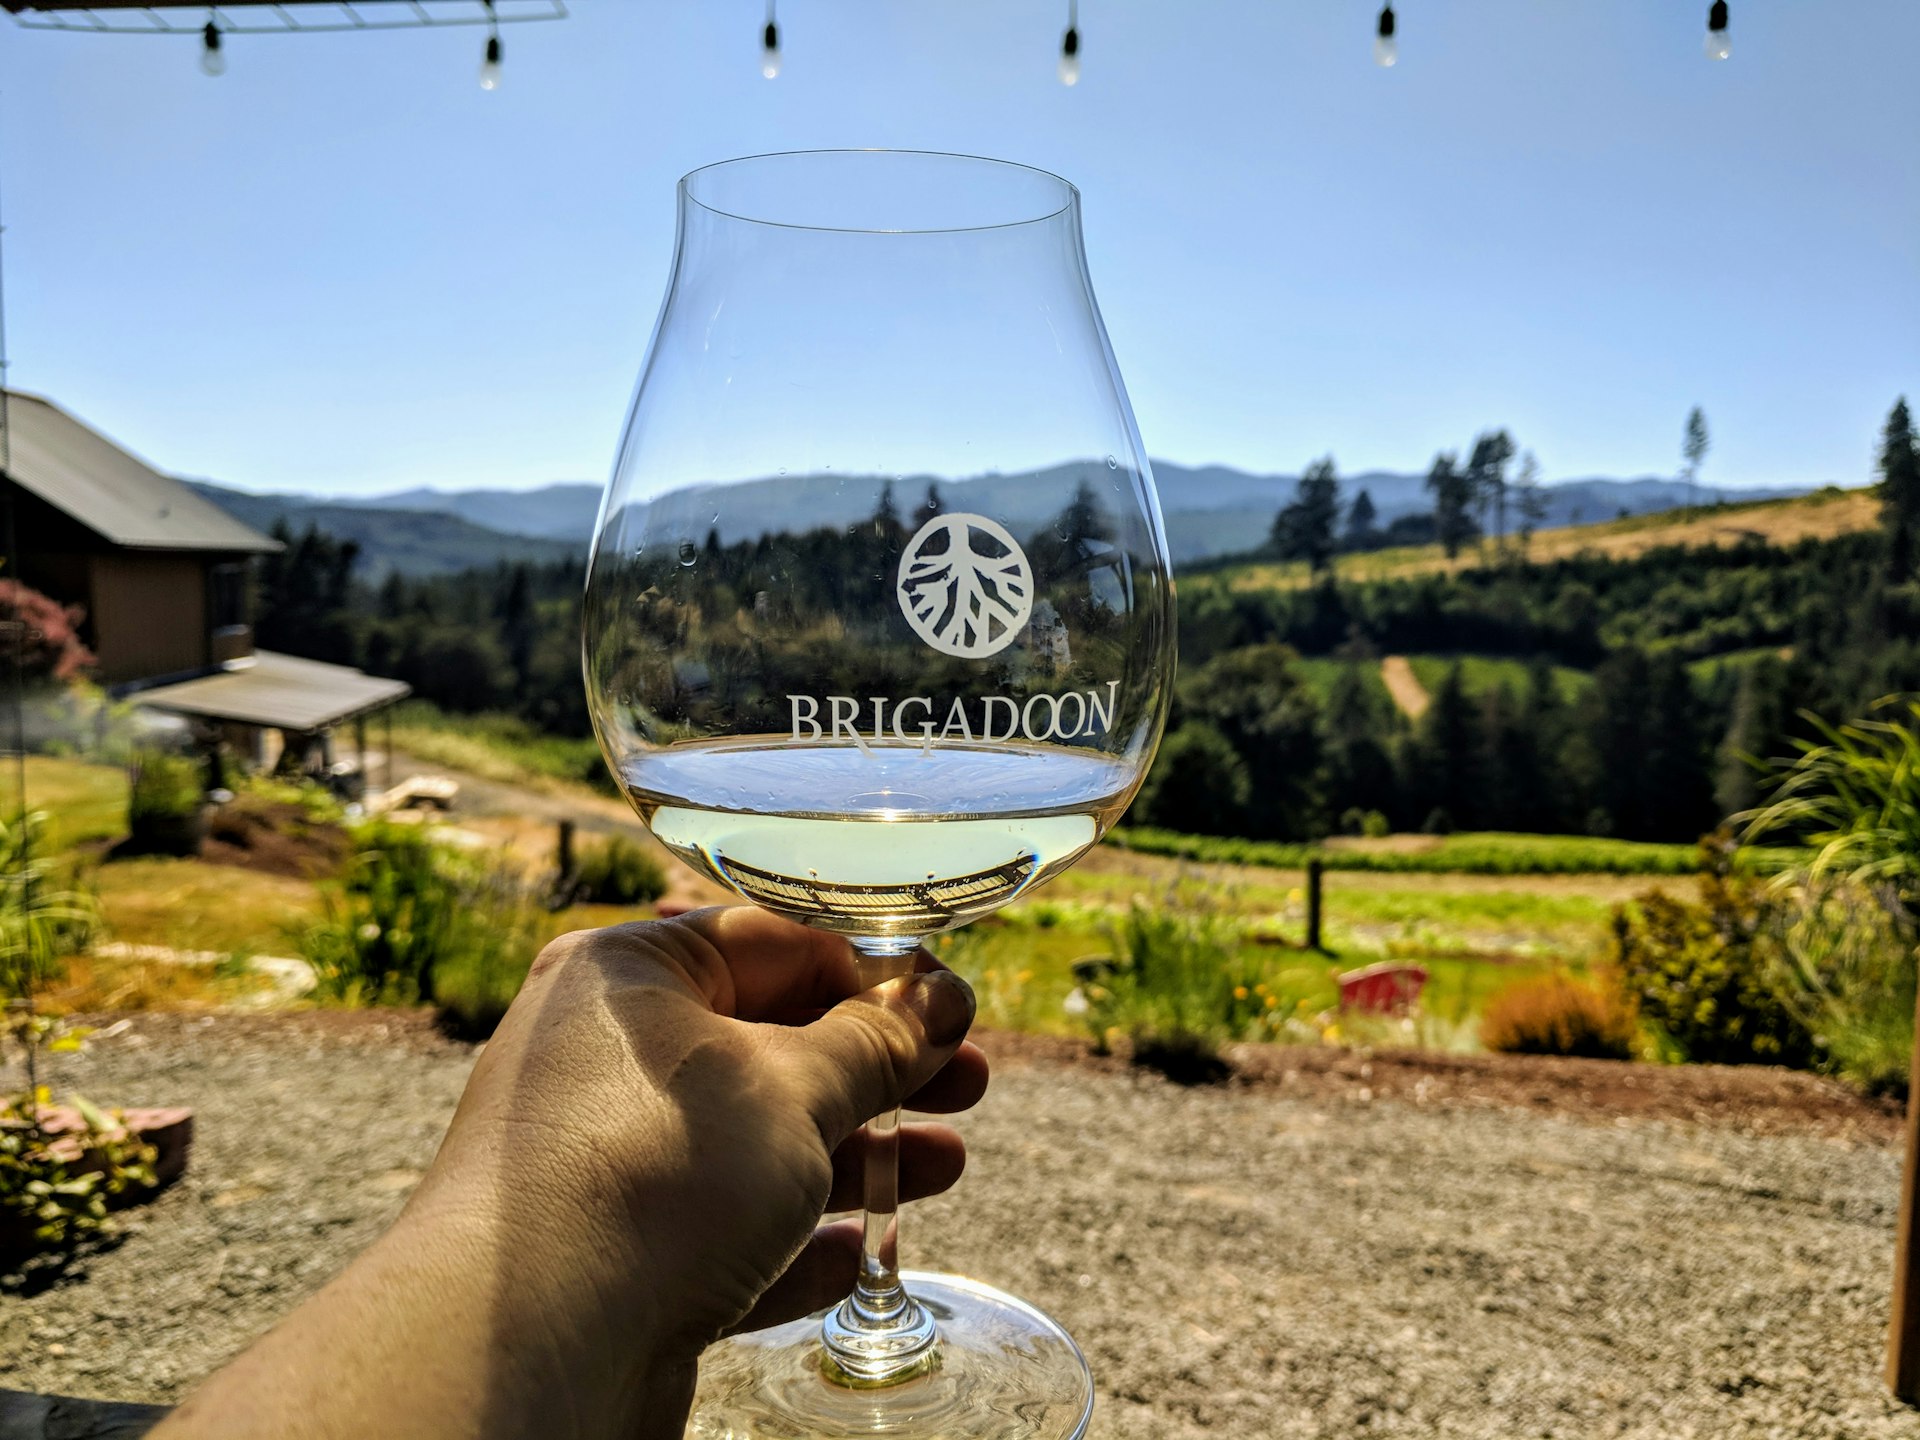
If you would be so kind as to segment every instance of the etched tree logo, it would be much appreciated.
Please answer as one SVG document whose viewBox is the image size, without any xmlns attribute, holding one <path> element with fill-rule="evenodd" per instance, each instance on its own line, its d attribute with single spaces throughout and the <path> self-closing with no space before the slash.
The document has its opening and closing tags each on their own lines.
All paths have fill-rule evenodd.
<svg viewBox="0 0 1920 1440">
<path fill-rule="evenodd" d="M 1027 623 L 1032 607 L 1031 571 L 1025 554 L 1007 530 L 990 518 L 969 514 L 935 515 L 913 535 L 900 560 L 897 588 L 901 609 L 916 634 L 931 647 L 948 655 L 981 659 L 1005 648 Z"/>
</svg>

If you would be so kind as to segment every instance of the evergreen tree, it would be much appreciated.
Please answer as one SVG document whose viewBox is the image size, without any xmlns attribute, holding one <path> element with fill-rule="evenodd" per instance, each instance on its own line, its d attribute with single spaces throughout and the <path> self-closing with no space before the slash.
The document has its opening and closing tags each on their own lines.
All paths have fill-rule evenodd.
<svg viewBox="0 0 1920 1440">
<path fill-rule="evenodd" d="M 1704 412 L 1697 404 L 1690 412 L 1686 420 L 1682 452 L 1685 465 L 1683 473 L 1687 490 L 1687 507 L 1690 514 L 1694 504 L 1694 491 L 1700 467 L 1710 447 L 1709 433 Z"/>
<path fill-rule="evenodd" d="M 531 671 L 533 653 L 539 638 L 539 629 L 533 601 L 529 567 L 523 563 L 511 567 L 497 614 L 508 660 L 518 681 L 524 685 Z"/>
<path fill-rule="evenodd" d="M 1480 819 L 1484 745 L 1479 713 L 1466 691 L 1461 663 L 1451 663 L 1420 721 L 1417 746 L 1424 775 L 1423 798 L 1430 810 L 1444 817 L 1444 824 L 1429 823 L 1428 828 L 1448 830 L 1473 827 Z"/>
<path fill-rule="evenodd" d="M 1203 721 L 1187 721 L 1170 735 L 1157 752 L 1151 771 L 1130 813 L 1135 822 L 1185 832 L 1225 835 L 1241 834 L 1246 822 L 1246 809 L 1251 791 L 1247 765 L 1218 729 Z"/>
<path fill-rule="evenodd" d="M 1716 753 L 1714 800 L 1719 814 L 1726 817 L 1755 807 L 1761 799 L 1764 774 L 1758 763 L 1773 757 L 1786 726 L 1785 664 L 1772 655 L 1763 655 L 1740 668 L 1727 726 Z"/>
<path fill-rule="evenodd" d="M 1470 512 L 1474 492 L 1470 478 L 1458 468 L 1458 456 L 1452 452 L 1443 452 L 1435 457 L 1425 481 L 1426 488 L 1433 496 L 1435 530 L 1448 558 L 1455 558 L 1462 545 L 1478 535 L 1478 527 Z"/>
<path fill-rule="evenodd" d="M 1216 657 L 1190 674 L 1182 685 L 1182 708 L 1188 719 L 1208 723 L 1221 734 L 1246 765 L 1250 787 L 1246 833 L 1257 838 L 1297 840 L 1312 838 L 1320 829 L 1320 805 L 1316 786 L 1321 760 L 1321 734 L 1317 704 L 1294 663 L 1296 654 L 1286 646 L 1269 643 L 1249 646 Z"/>
<path fill-rule="evenodd" d="M 1529 548 L 1531 537 L 1547 513 L 1547 502 L 1540 483 L 1540 466 L 1533 452 L 1529 450 L 1522 455 L 1519 470 L 1513 483 L 1515 506 L 1519 519 L 1518 532 L 1523 553 Z"/>
<path fill-rule="evenodd" d="M 1890 413 L 1883 432 L 1877 488 L 1881 507 L 1881 523 L 1886 538 L 1889 580 L 1897 585 L 1914 578 L 1920 562 L 1920 450 L 1917 451 L 1907 401 L 1901 396 Z"/>
<path fill-rule="evenodd" d="M 911 518 L 912 527 L 916 532 L 931 520 L 943 513 L 944 504 L 936 482 L 929 482 L 924 499 L 914 512 Z"/>
<path fill-rule="evenodd" d="M 1467 465 L 1467 485 L 1470 496 L 1479 513 L 1483 531 L 1486 514 L 1490 508 L 1495 514 L 1495 531 L 1499 545 L 1504 549 L 1508 484 L 1505 467 L 1515 454 L 1515 443 L 1504 429 L 1481 433 L 1476 439 Z"/>
<path fill-rule="evenodd" d="M 1335 529 L 1339 516 L 1338 480 L 1333 458 L 1329 456 L 1310 465 L 1297 483 L 1295 498 L 1279 512 L 1272 529 L 1272 539 L 1275 550 L 1284 558 L 1306 559 L 1316 575 L 1330 566 L 1335 549 Z"/>
<path fill-rule="evenodd" d="M 1398 779 L 1388 741 L 1397 726 L 1397 714 L 1378 677 L 1378 662 L 1366 648 L 1349 646 L 1328 695 L 1323 723 L 1325 770 L 1324 790 L 1328 813 L 1338 816 L 1351 809 L 1387 813 L 1398 808 Z"/>
<path fill-rule="evenodd" d="M 1378 547 L 1379 533 L 1376 526 L 1377 509 L 1367 490 L 1361 489 L 1355 498 L 1347 514 L 1342 542 L 1344 548 L 1350 551 L 1367 550 Z"/>
</svg>

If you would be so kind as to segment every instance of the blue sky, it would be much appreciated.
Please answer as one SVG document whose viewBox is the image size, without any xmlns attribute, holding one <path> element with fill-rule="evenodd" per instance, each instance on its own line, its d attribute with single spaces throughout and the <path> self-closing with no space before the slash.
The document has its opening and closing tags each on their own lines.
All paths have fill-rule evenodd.
<svg viewBox="0 0 1920 1440">
<path fill-rule="evenodd" d="M 938 148 L 1002 156 L 1054 169 L 1082 187 L 1092 275 L 1150 453 L 1289 473 L 1329 450 L 1344 469 L 1414 469 L 1497 423 L 1537 451 L 1548 478 L 1673 472 L 1687 407 L 1702 404 L 1715 434 L 1705 478 L 1725 484 L 1864 482 L 1879 425 L 1896 394 L 1920 392 L 1920 6 L 1909 0 L 1733 0 L 1734 59 L 1703 59 L 1705 0 L 1403 0 L 1397 68 L 1373 66 L 1368 0 L 1083 0 L 1084 79 L 1071 91 L 1053 79 L 1065 0 L 782 0 L 785 71 L 772 83 L 758 75 L 759 0 L 576 0 L 566 22 L 508 27 L 503 88 L 478 89 L 479 31 L 230 39 L 225 77 L 200 75 L 195 41 L 49 34 L 0 25 L 0 186 L 4 186 L 6 317 L 15 384 L 50 395 L 167 469 L 252 488 L 348 493 L 604 479 L 668 269 L 676 176 L 712 159 L 775 149 L 842 145 Z"/>
</svg>

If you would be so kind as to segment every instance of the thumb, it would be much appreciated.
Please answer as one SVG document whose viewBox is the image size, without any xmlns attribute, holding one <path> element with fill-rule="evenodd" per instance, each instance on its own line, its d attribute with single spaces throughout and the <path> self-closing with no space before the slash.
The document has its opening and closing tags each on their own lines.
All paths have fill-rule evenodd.
<svg viewBox="0 0 1920 1440">
<path fill-rule="evenodd" d="M 780 1032 L 788 1070 L 800 1088 L 802 1100 L 830 1151 L 871 1118 L 892 1109 L 930 1080 L 955 1053 L 972 1022 L 976 1004 L 970 987 L 953 973 L 938 969 L 897 979 L 848 999 L 808 1025 Z"/>
</svg>

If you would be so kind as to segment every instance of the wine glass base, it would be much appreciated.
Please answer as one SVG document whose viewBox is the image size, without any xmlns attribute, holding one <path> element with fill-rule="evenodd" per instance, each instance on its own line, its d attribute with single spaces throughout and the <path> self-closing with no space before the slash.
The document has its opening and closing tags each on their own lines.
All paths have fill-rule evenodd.
<svg viewBox="0 0 1920 1440">
<path fill-rule="evenodd" d="M 828 1379 L 827 1356 L 820 1337 L 823 1312 L 799 1321 L 725 1340 L 707 1349 L 701 1360 L 698 1386 L 686 1434 L 694 1440 L 839 1440 L 843 1437 L 895 1437 L 899 1440 L 1081 1440 L 1092 1413 L 1091 1373 L 1077 1346 L 1060 1326 L 1029 1304 L 994 1288 L 960 1277 L 908 1271 L 901 1277 L 910 1294 L 934 1316 L 938 1328 L 937 1361 L 924 1372 L 896 1384 L 857 1388 Z"/>
</svg>

